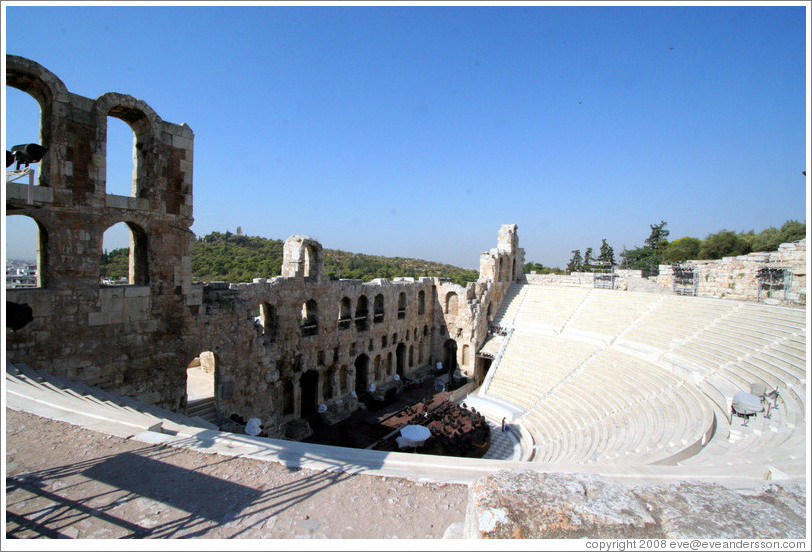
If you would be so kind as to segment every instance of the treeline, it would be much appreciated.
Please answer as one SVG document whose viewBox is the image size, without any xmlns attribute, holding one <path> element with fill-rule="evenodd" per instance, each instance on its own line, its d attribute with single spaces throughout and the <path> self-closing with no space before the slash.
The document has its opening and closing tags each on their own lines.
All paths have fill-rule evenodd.
<svg viewBox="0 0 812 552">
<path fill-rule="evenodd" d="M 624 248 L 620 255 L 620 261 L 616 264 L 612 248 L 603 240 L 598 257 L 592 259 L 592 248 L 588 248 L 582 258 L 580 250 L 572 251 L 573 255 L 566 268 L 566 272 L 583 271 L 614 265 L 635 270 L 657 271 L 660 264 L 670 264 L 693 260 L 719 259 L 723 257 L 743 255 L 753 252 L 777 250 L 780 244 L 800 240 L 806 236 L 806 224 L 795 220 L 788 220 L 780 228 L 770 227 L 757 233 L 753 230 L 746 232 L 736 232 L 724 229 L 708 235 L 703 239 L 687 236 L 671 241 L 667 239 L 670 234 L 665 221 L 650 225 L 650 233 L 643 245 L 632 249 Z"/>
<path fill-rule="evenodd" d="M 284 241 L 252 236 L 242 235 L 238 228 L 238 234 L 214 232 L 198 238 L 193 242 L 192 255 L 192 267 L 193 279 L 200 281 L 250 282 L 255 278 L 280 276 Z M 347 278 L 368 281 L 377 278 L 436 276 L 446 278 L 458 284 L 463 285 L 478 278 L 478 271 L 465 269 L 451 265 L 410 258 L 377 256 L 354 253 L 331 249 L 323 249 L 325 275 L 331 279 Z M 106 252 L 102 258 L 103 276 L 115 278 L 128 275 L 128 249 L 124 248 Z"/>
</svg>

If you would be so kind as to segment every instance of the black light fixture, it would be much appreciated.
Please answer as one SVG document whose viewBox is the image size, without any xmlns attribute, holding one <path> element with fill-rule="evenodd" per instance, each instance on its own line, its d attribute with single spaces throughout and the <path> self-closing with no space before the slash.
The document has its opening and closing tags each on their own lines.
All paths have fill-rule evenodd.
<svg viewBox="0 0 812 552">
<path fill-rule="evenodd" d="M 28 144 L 16 145 L 12 147 L 10 152 L 7 151 L 7 167 L 11 164 L 9 161 L 9 153 L 13 158 L 13 160 L 17 162 L 16 170 L 19 170 L 21 165 L 27 167 L 32 163 L 38 163 L 44 156 L 48 149 L 49 148 L 38 144 L 32 143 Z"/>
</svg>

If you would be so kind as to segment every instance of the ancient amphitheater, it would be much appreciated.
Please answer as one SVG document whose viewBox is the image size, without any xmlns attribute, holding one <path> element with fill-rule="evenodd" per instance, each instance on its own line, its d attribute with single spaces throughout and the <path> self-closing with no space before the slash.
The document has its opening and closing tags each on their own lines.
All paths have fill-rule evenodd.
<svg viewBox="0 0 812 552">
<path fill-rule="evenodd" d="M 38 185 L 8 184 L 7 213 L 32 217 L 41 229 L 41 283 L 37 289 L 8 290 L 7 299 L 33 306 L 34 320 L 18 332 L 6 332 L 6 406 L 143 443 L 260 460 L 292 467 L 468 485 L 466 524 L 446 532 L 451 537 L 664 537 L 807 538 L 807 311 L 805 307 L 806 240 L 771 253 L 720 261 L 726 267 L 735 266 L 738 298 L 685 296 L 647 280 L 659 293 L 632 292 L 637 273 L 607 290 L 568 276 L 544 281 L 521 273 L 524 259 L 515 224 L 500 228 L 497 247 L 481 254 L 479 280 L 463 288 L 435 278 L 361 281 L 323 279 L 320 243 L 301 235 L 286 241 L 282 275 L 238 285 L 190 281 L 192 130 L 162 121 L 144 102 L 128 96 L 105 94 L 94 101 L 70 94 L 53 74 L 29 59 L 7 56 L 7 82 L 37 97 L 43 111 L 43 136 L 59 154 L 43 160 Z M 490 453 L 480 460 L 298 443 L 310 428 L 304 420 L 318 412 L 333 422 L 358 409 L 358 393 L 400 390 L 400 377 L 429 378 L 438 361 L 457 368 L 470 382 L 453 397 L 488 417 L 495 431 Z M 106 195 L 102 172 L 93 167 L 105 150 L 99 129 L 109 115 L 127 120 L 148 155 L 135 169 L 132 198 Z M 186 368 L 193 359 L 211 362 L 216 384 L 213 406 L 220 419 L 260 417 L 269 438 L 226 432 L 187 411 Z M 132 230 L 130 286 L 100 287 L 94 252 L 106 227 L 123 220 Z M 791 300 L 756 302 L 754 270 L 788 259 L 795 264 Z M 765 410 L 744 419 L 732 410 L 733 397 L 741 391 L 758 397 Z M 719 265 L 697 273 L 703 281 L 714 281 Z M 498 431 L 504 417 L 510 430 Z"/>
</svg>

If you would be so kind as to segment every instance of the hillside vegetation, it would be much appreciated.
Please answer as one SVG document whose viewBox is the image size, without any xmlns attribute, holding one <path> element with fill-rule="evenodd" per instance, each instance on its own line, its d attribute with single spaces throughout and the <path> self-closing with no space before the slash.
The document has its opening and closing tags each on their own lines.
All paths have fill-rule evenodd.
<svg viewBox="0 0 812 552">
<path fill-rule="evenodd" d="M 192 267 L 193 279 L 200 281 L 250 282 L 254 278 L 280 276 L 284 241 L 251 236 L 214 232 L 194 240 L 192 251 Z M 436 276 L 446 278 L 458 284 L 463 285 L 478 278 L 478 271 L 465 269 L 451 265 L 411 258 L 375 256 L 324 248 L 323 253 L 325 274 L 331 279 L 347 278 L 368 281 L 377 278 Z M 121 248 L 102 254 L 102 277 L 117 278 L 128 274 L 128 248 Z"/>
</svg>

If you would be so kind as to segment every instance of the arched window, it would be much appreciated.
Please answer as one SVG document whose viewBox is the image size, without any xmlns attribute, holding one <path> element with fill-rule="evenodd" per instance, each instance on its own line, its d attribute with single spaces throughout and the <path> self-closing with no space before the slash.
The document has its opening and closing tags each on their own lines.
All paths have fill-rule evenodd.
<svg viewBox="0 0 812 552">
<path fill-rule="evenodd" d="M 386 373 L 387 377 L 390 377 L 393 373 L 393 356 L 391 352 L 390 351 L 387 355 L 386 366 Z"/>
<path fill-rule="evenodd" d="M 303 278 L 311 278 L 316 276 L 317 256 L 312 246 L 308 245 L 305 245 L 304 250 L 304 261 Z"/>
<path fill-rule="evenodd" d="M 398 319 L 404 319 L 406 314 L 406 296 L 405 292 L 400 292 L 398 299 L 398 314 L 397 312 Z"/>
<path fill-rule="evenodd" d="M 422 289 L 418 294 L 418 300 L 417 298 L 418 308 L 418 315 L 422 315 L 425 314 L 425 293 Z"/>
<path fill-rule="evenodd" d="M 446 314 L 452 315 L 456 315 L 458 310 L 458 297 L 455 292 L 451 292 L 446 295 L 445 310 Z"/>
<path fill-rule="evenodd" d="M 136 192 L 136 143 L 135 135 L 129 124 L 122 119 L 111 116 L 107 116 L 106 154 L 105 166 L 106 170 L 106 193 L 123 196 L 136 197 Z"/>
<path fill-rule="evenodd" d="M 338 328 L 343 330 L 349 328 L 351 324 L 352 316 L 351 312 L 352 308 L 350 299 L 347 297 L 342 297 L 339 307 Z"/>
<path fill-rule="evenodd" d="M 42 117 L 40 105 L 34 97 L 27 93 L 12 86 L 6 86 L 6 112 L 15 116 L 6 118 L 7 150 L 11 150 L 13 146 L 34 143 L 49 147 L 42 141 L 41 124 Z M 36 171 L 35 185 L 39 183 L 41 171 L 36 170 L 36 166 L 32 166 Z M 23 184 L 29 184 L 28 177 L 14 181 Z M 16 163 L 6 169 L 11 170 L 16 169 Z"/>
<path fill-rule="evenodd" d="M 470 353 L 469 352 L 470 348 L 469 345 L 465 344 L 462 348 L 461 355 L 461 364 L 462 366 L 466 366 L 468 365 Z"/>
<path fill-rule="evenodd" d="M 48 247 L 47 233 L 40 224 L 30 217 L 23 215 L 7 215 L 6 220 L 6 227 L 8 237 L 6 255 L 7 262 L 6 289 L 17 288 L 45 287 L 45 277 Z"/>
<path fill-rule="evenodd" d="M 317 335 L 318 331 L 318 310 L 316 301 L 311 299 L 302 306 L 300 326 L 302 337 Z"/>
<path fill-rule="evenodd" d="M 384 297 L 382 294 L 378 294 L 374 300 L 374 315 L 373 319 L 374 323 L 378 323 L 383 322 L 384 318 Z"/>
<path fill-rule="evenodd" d="M 149 279 L 147 257 L 148 248 L 146 232 L 135 224 L 122 222 L 112 226 L 105 231 L 103 239 L 100 269 L 100 283 L 104 285 L 149 285 Z"/>
<path fill-rule="evenodd" d="M 355 313 L 355 322 L 357 331 L 363 331 L 367 329 L 368 311 L 368 301 L 366 296 L 362 295 L 358 298 Z"/>
</svg>

